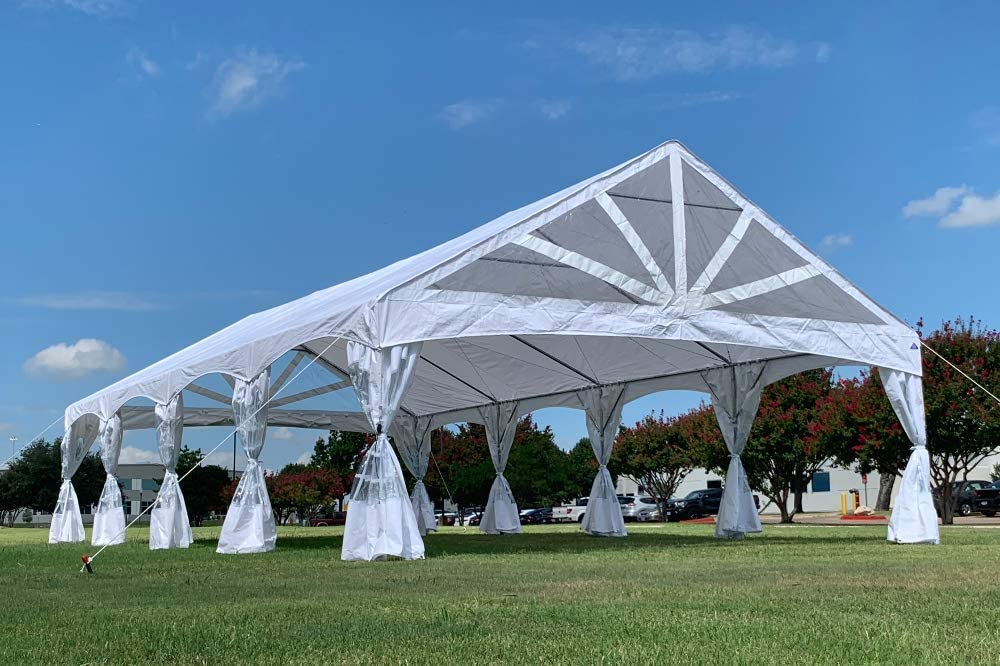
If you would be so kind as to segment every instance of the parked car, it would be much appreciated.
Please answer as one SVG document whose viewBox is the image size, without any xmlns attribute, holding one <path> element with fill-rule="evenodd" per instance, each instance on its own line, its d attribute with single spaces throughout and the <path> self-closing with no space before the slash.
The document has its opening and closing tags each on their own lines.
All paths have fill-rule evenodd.
<svg viewBox="0 0 1000 666">
<path fill-rule="evenodd" d="M 722 488 L 707 488 L 692 491 L 682 499 L 670 499 L 667 504 L 666 517 L 667 521 L 677 521 L 697 518 L 707 515 L 717 514 L 723 493 Z"/>
<path fill-rule="evenodd" d="M 642 521 L 655 519 L 651 516 L 655 512 L 658 518 L 659 514 L 658 506 L 652 497 L 626 497 L 621 505 L 623 519 L 627 522 L 634 521 Z"/>
<path fill-rule="evenodd" d="M 470 508 L 464 510 L 457 520 L 458 524 L 465 526 L 471 525 L 471 520 L 482 513 L 482 509 L 477 507 L 478 508 Z"/>
<path fill-rule="evenodd" d="M 577 498 L 574 504 L 560 506 L 552 508 L 552 512 L 553 520 L 557 522 L 582 522 L 585 515 L 588 501 L 588 497 Z"/>
<path fill-rule="evenodd" d="M 444 516 L 444 520 L 443 524 L 446 526 L 453 526 L 456 524 L 457 514 L 451 512 L 447 512 L 437 511 L 435 514 L 435 520 L 439 525 L 442 524 L 442 515 Z"/>
<path fill-rule="evenodd" d="M 548 524 L 553 522 L 553 510 L 550 508 L 537 508 L 522 512 L 520 517 L 521 523 L 526 525 L 539 524 Z"/>
<path fill-rule="evenodd" d="M 340 511 L 320 515 L 310 519 L 309 526 L 320 527 L 335 526 L 344 525 L 346 522 L 346 512 Z"/>
<path fill-rule="evenodd" d="M 985 488 L 979 489 L 975 491 L 974 507 L 984 515 L 988 517 L 992 517 L 1000 513 L 1000 479 Z"/>
<path fill-rule="evenodd" d="M 977 491 L 984 490 L 992 486 L 992 482 L 983 480 L 968 480 L 954 482 L 951 487 L 952 509 L 956 515 L 967 516 L 980 509 L 977 503 Z M 939 489 L 934 489 L 932 493 L 935 503 L 936 510 L 941 514 L 941 493 Z"/>
</svg>

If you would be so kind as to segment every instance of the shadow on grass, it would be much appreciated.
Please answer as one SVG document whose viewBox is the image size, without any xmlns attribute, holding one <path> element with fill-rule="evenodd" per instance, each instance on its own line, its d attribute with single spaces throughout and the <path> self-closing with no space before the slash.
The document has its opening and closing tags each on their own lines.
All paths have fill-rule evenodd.
<svg viewBox="0 0 1000 666">
<path fill-rule="evenodd" d="M 753 536 L 737 542 L 716 539 L 712 534 L 643 533 L 633 534 L 625 538 L 595 537 L 584 534 L 557 532 L 553 533 L 531 532 L 514 535 L 485 535 L 474 533 L 448 533 L 427 535 L 424 540 L 427 558 L 472 554 L 551 553 L 576 553 L 594 551 L 664 550 L 693 547 L 740 547 L 755 548 L 786 545 L 854 544 L 884 542 L 884 536 L 863 534 L 839 535 L 798 534 L 794 536 L 776 534 Z M 277 545 L 278 550 L 340 550 L 342 546 L 342 535 L 313 535 L 303 532 L 291 537 L 279 537 Z M 195 540 L 199 545 L 214 546 L 217 541 L 208 538 Z"/>
</svg>

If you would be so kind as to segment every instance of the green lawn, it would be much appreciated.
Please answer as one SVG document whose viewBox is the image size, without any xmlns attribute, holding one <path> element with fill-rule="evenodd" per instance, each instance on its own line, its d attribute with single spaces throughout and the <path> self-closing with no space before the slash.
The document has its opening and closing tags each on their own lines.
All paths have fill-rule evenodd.
<svg viewBox="0 0 1000 666">
<path fill-rule="evenodd" d="M 148 552 L 145 530 L 135 530 L 126 545 L 104 551 L 92 576 L 78 574 L 82 545 L 47 546 L 45 530 L 0 530 L 0 664 L 173 662 L 178 663 L 646 663 L 765 662 L 769 663 L 952 662 L 997 661 L 1000 647 L 1000 529 L 943 528 L 941 547 L 901 547 L 884 542 L 884 527 L 766 527 L 766 533 L 740 542 L 716 542 L 709 526 L 631 526 L 628 539 L 591 538 L 568 526 L 528 528 L 521 536 L 489 537 L 452 528 L 426 538 L 428 560 L 415 562 L 341 563 L 339 528 L 282 528 L 276 553 L 250 556 L 220 556 L 213 551 L 219 527 L 196 529 L 197 543 L 187 550 Z"/>
</svg>

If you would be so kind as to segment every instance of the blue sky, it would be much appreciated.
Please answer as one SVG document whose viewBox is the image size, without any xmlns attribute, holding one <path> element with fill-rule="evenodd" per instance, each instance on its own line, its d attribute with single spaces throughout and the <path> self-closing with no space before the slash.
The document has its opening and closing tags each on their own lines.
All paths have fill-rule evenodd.
<svg viewBox="0 0 1000 666">
<path fill-rule="evenodd" d="M 0 221 L 4 238 L 0 299 L 0 437 L 28 439 L 61 414 L 65 405 L 244 316 L 406 257 L 676 137 L 883 305 L 910 322 L 973 314 L 1000 325 L 995 289 L 995 254 L 1000 242 L 1000 92 L 989 74 L 1000 70 L 995 30 L 1000 8 L 991 3 L 741 4 L 694 9 L 659 3 L 527 3 L 352 6 L 340 3 L 205 3 L 195 12 L 182 5 L 121 0 L 17 0 L 0 5 L 0 69 L 4 83 L 0 117 Z M 263 462 L 276 468 L 310 450 L 316 432 L 290 431 L 271 438 Z M 693 394 L 655 395 L 627 407 L 627 422 L 655 408 L 676 412 L 699 402 Z M 566 446 L 585 433 L 580 413 L 548 410 L 539 414 Z M 207 429 L 185 434 L 186 442 L 207 450 L 227 434 Z M 126 436 L 130 457 L 152 447 L 147 435 Z"/>
</svg>

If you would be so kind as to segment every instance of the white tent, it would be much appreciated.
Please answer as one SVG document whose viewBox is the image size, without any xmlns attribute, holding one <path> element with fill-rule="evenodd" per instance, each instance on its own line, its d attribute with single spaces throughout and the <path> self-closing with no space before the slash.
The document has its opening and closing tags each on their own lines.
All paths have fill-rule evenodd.
<svg viewBox="0 0 1000 666">
<path fill-rule="evenodd" d="M 240 428 L 251 465 L 263 445 L 263 427 L 289 398 L 264 402 L 288 377 L 287 370 L 267 389 L 269 367 L 289 351 L 319 364 L 336 377 L 329 390 L 354 386 L 369 430 L 379 433 L 354 482 L 343 551 L 344 559 L 373 559 L 383 556 L 422 557 L 426 509 L 422 484 L 409 502 L 389 433 L 418 479 L 425 472 L 430 428 L 466 420 L 484 424 L 497 473 L 482 530 L 495 533 L 518 532 L 516 502 L 503 475 L 517 417 L 540 407 L 561 406 L 583 409 L 600 468 L 593 485 L 585 530 L 598 536 L 626 534 L 606 467 L 623 404 L 645 394 L 674 388 L 708 392 L 732 456 L 717 526 L 718 536 L 738 537 L 761 529 L 740 459 L 764 385 L 809 368 L 837 365 L 875 365 L 914 447 L 889 531 L 890 540 L 937 543 L 938 533 L 929 490 L 918 338 L 906 325 L 873 302 L 682 145 L 671 141 L 601 174 L 503 216 L 452 241 L 375 272 L 247 318 L 67 408 L 61 505 L 68 513 L 53 522 L 52 539 L 81 537 L 60 526 L 78 510 L 69 477 L 104 423 L 120 412 L 126 425 L 151 417 L 129 413 L 126 401 L 143 396 L 157 404 L 153 420 L 169 446 L 180 446 L 156 414 L 188 414 L 177 406 L 182 390 L 197 390 L 196 379 L 219 372 L 232 384 L 234 412 L 255 417 L 255 425 Z M 261 511 L 241 512 L 246 518 L 222 541 L 241 544 L 225 553 L 273 548 Z M 268 498 L 255 486 L 245 501 L 260 505 Z M 285 421 L 300 417 L 286 410 Z"/>
</svg>

